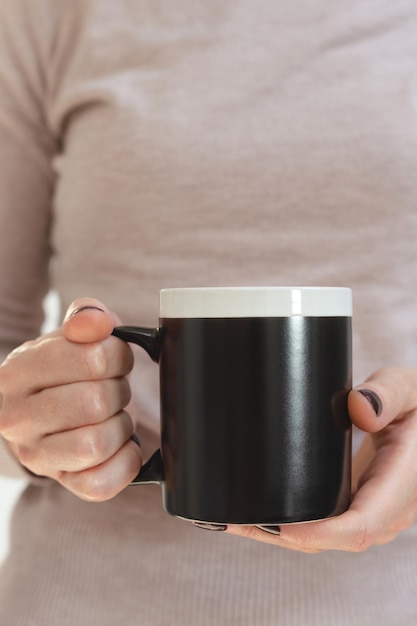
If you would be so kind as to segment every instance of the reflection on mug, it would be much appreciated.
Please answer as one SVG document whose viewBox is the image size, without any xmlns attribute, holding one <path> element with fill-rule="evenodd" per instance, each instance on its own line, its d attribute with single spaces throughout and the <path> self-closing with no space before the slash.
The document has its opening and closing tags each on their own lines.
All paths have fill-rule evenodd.
<svg viewBox="0 0 417 626">
<path fill-rule="evenodd" d="M 350 505 L 351 425 L 347 410 L 347 396 L 351 386 L 351 290 L 344 288 L 305 287 L 231 288 L 175 289 L 163 290 L 160 295 L 160 318 L 158 328 L 120 327 L 113 330 L 116 336 L 142 345 L 160 366 L 161 430 L 161 448 L 142 469 L 135 482 L 161 482 L 164 510 L 188 520 L 218 523 L 264 525 L 320 519 L 341 513 Z"/>
</svg>

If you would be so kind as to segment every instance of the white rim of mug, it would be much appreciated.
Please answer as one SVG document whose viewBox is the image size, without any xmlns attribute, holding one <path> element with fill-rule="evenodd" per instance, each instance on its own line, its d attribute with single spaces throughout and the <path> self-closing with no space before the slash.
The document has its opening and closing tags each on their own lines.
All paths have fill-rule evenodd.
<svg viewBox="0 0 417 626">
<path fill-rule="evenodd" d="M 232 318 L 255 317 L 288 317 L 292 316 L 313 317 L 350 317 L 352 313 L 352 289 L 345 287 L 284 286 L 273 286 L 265 287 L 256 286 L 252 287 L 217 287 L 175 288 L 163 289 L 160 293 L 160 318 Z"/>
</svg>

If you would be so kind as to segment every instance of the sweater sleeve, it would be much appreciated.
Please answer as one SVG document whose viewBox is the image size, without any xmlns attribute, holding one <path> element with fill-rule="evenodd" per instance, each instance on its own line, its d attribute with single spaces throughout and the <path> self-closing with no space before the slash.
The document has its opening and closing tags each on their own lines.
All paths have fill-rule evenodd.
<svg viewBox="0 0 417 626">
<path fill-rule="evenodd" d="M 48 128 L 44 106 L 47 97 L 48 81 L 47 65 L 48 51 L 48 26 L 39 11 L 42 3 L 31 3 L 24 0 L 3 0 L 0 4 L 0 363 L 12 348 L 39 334 L 43 318 L 43 299 L 48 289 L 48 270 L 50 258 L 49 234 L 51 223 L 53 190 L 54 186 L 53 161 L 56 145 L 53 135 Z M 24 471 L 11 456 L 4 441 L 0 441 L 0 472 L 7 475 L 24 476 Z"/>
</svg>

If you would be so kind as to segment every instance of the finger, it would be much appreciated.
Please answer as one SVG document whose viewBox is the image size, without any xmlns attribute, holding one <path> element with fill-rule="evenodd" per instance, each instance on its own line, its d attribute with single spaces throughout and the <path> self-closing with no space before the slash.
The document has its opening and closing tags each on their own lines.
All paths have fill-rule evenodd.
<svg viewBox="0 0 417 626">
<path fill-rule="evenodd" d="M 129 439 L 133 433 L 133 426 L 130 416 L 124 411 L 107 419 L 101 423 L 51 435 L 43 438 L 37 448 L 35 458 L 26 461 L 25 466 L 38 475 L 57 475 L 57 472 L 79 472 L 102 464 L 113 456 Z"/>
<path fill-rule="evenodd" d="M 365 472 L 369 466 L 375 455 L 375 447 L 373 439 L 373 435 L 367 434 L 364 438 L 360 446 L 353 459 L 352 466 L 352 495 L 356 492 L 360 484 L 363 484 L 363 477 Z"/>
<path fill-rule="evenodd" d="M 4 400 L 14 401 L 47 388 L 78 382 L 126 376 L 131 370 L 133 366 L 133 354 L 129 345 L 111 336 L 101 342 L 90 344 L 78 344 L 67 341 L 63 336 L 52 334 L 22 345 L 15 357 L 7 360 L 1 367 L 1 383 Z"/>
<path fill-rule="evenodd" d="M 376 371 L 365 383 L 358 386 L 349 394 L 348 401 L 349 413 L 353 423 L 361 429 L 367 432 L 376 432 L 383 429 L 394 420 L 403 418 L 417 407 L 417 370 L 404 368 L 387 368 Z"/>
<path fill-rule="evenodd" d="M 63 328 L 63 335 L 70 341 L 78 343 L 92 343 L 101 341 L 110 335 L 115 326 L 120 323 L 119 318 L 108 309 L 103 303 L 96 299 L 86 297 L 75 300 L 68 309 L 64 319 Z"/>
<path fill-rule="evenodd" d="M 323 550 L 309 546 L 301 546 L 285 540 L 285 538 L 277 534 L 262 529 L 262 527 L 256 526 L 228 525 L 226 531 L 226 533 L 250 539 L 274 546 L 284 548 L 293 551 L 302 552 L 312 554 L 318 553 Z M 285 527 L 281 526 L 282 530 Z"/>
<path fill-rule="evenodd" d="M 394 540 L 399 534 L 401 532 L 412 526 L 415 522 L 417 518 L 417 503 L 415 499 L 391 524 L 389 528 L 374 542 L 379 545 L 388 543 Z"/>
<path fill-rule="evenodd" d="M 22 415 L 15 436 L 21 436 L 30 432 L 38 437 L 71 430 L 84 426 L 100 423 L 119 412 L 127 406 L 131 398 L 130 384 L 126 378 L 115 378 L 99 381 L 94 381 L 75 383 L 47 389 L 30 396 L 25 404 L 26 416 Z"/>
<path fill-rule="evenodd" d="M 394 443 L 381 447 L 376 453 L 374 459 L 367 469 L 365 481 L 355 495 L 348 511 L 337 517 L 315 522 L 282 525 L 280 535 L 275 536 L 258 529 L 249 529 L 235 527 L 231 532 L 276 545 L 304 552 L 315 552 L 325 550 L 338 550 L 354 552 L 362 552 L 378 541 L 386 533 L 391 532 L 391 526 L 414 499 L 417 491 L 417 477 L 409 472 L 415 463 L 415 442 L 417 438 L 417 418 L 405 421 L 396 428 L 402 428 L 402 433 Z"/>
<path fill-rule="evenodd" d="M 83 499 L 89 501 L 99 502 L 107 500 L 115 496 L 127 486 L 135 477 L 139 473 L 142 463 L 142 456 L 140 448 L 136 443 L 129 439 L 118 452 L 102 464 L 78 473 L 66 472 L 61 473 L 58 479 L 61 484 L 74 494 Z"/>
<path fill-rule="evenodd" d="M 375 545 L 384 545 L 393 541 L 397 538 L 399 533 L 397 532 L 391 532 L 387 531 L 382 535 L 375 541 Z"/>
</svg>

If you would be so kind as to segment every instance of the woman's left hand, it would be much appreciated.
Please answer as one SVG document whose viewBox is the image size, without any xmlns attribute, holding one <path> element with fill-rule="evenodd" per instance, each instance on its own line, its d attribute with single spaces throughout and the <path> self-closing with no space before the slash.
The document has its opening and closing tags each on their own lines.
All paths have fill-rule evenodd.
<svg viewBox="0 0 417 626">
<path fill-rule="evenodd" d="M 411 526 L 417 517 L 417 369 L 387 368 L 376 372 L 349 394 L 348 403 L 349 413 L 353 423 L 368 434 L 353 462 L 353 497 L 349 509 L 339 516 L 316 522 L 283 525 L 271 528 L 269 532 L 250 526 L 229 526 L 226 532 L 302 552 L 315 553 L 327 550 L 337 550 L 353 552 L 362 552 L 373 545 L 386 543 L 393 540 L 401 531 Z"/>
</svg>

